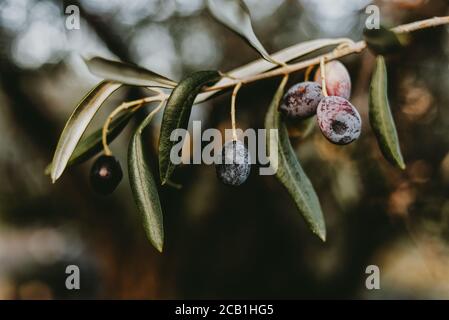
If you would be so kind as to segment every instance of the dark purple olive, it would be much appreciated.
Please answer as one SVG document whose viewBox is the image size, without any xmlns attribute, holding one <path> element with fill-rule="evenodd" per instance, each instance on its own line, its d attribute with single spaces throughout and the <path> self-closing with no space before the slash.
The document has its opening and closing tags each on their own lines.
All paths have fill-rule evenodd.
<svg viewBox="0 0 449 320">
<path fill-rule="evenodd" d="M 90 176 L 90 181 L 91 185 L 95 192 L 102 195 L 107 195 L 113 192 L 116 188 L 120 182 L 123 176 L 122 170 L 120 165 L 114 156 L 110 156 L 102 155 L 96 159 L 91 169 Z"/>
<path fill-rule="evenodd" d="M 243 142 L 237 140 L 233 140 L 225 143 L 222 149 L 220 163 L 216 164 L 216 170 L 217 176 L 224 184 L 234 186 L 238 186 L 244 183 L 247 179 L 250 173 L 251 165 L 250 155 L 248 151 Z"/>
<path fill-rule="evenodd" d="M 355 107 L 347 100 L 343 98 L 335 96 L 327 96 L 321 101 L 317 109 L 317 116 L 318 124 L 324 136 L 333 143 L 342 145 L 350 143 L 359 138 L 361 131 L 361 118 Z"/>
<path fill-rule="evenodd" d="M 285 94 L 283 98 L 282 104 L 280 105 L 279 109 L 287 118 L 295 120 L 296 119 L 304 119 L 315 115 L 317 106 L 323 97 L 321 85 L 315 82 L 301 82 L 291 87 Z"/>
</svg>

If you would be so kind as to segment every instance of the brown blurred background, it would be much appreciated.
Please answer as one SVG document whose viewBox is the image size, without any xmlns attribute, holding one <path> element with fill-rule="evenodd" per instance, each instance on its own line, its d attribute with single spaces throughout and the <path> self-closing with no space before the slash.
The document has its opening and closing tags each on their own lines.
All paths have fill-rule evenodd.
<svg viewBox="0 0 449 320">
<path fill-rule="evenodd" d="M 189 72 L 204 69 L 228 70 L 258 58 L 257 54 L 235 35 L 214 21 L 206 11 L 204 0 L 62 1 L 2 0 L 0 8 L 0 298 L 119 298 L 163 299 L 177 298 L 449 298 L 449 89 L 449 34 L 446 26 L 413 33 L 409 48 L 388 59 L 390 100 L 408 170 L 401 172 L 389 165 L 381 156 L 367 119 L 367 94 L 374 57 L 368 52 L 343 59 L 350 72 L 353 82 L 352 101 L 362 114 L 364 125 L 362 137 L 350 146 L 339 147 L 329 144 L 317 130 L 305 140 L 293 139 L 300 159 L 319 195 L 327 223 L 327 243 L 322 243 L 310 233 L 291 200 L 274 177 L 260 177 L 254 169 L 248 182 L 237 190 L 220 185 L 211 166 L 185 166 L 176 171 L 175 180 L 185 185 L 182 190 L 161 188 L 160 193 L 164 216 L 166 238 L 164 254 L 158 254 L 146 240 L 126 177 L 112 196 L 99 198 L 91 190 L 87 180 L 91 161 L 67 171 L 54 186 L 44 174 L 63 126 L 77 102 L 99 79 L 89 74 L 81 58 L 97 55 L 136 63 L 178 80 Z M 366 16 L 364 9 L 371 1 L 349 0 L 246 0 L 252 15 L 256 32 L 270 53 L 305 40 L 324 37 L 347 37 L 360 40 Z M 239 127 L 263 128 L 264 114 L 280 79 L 273 79 L 246 86 L 239 92 L 237 118 Z M 375 1 L 381 9 L 382 24 L 390 26 L 449 13 L 447 0 Z M 192 119 L 203 121 L 203 127 L 229 127 L 229 94 L 194 107 Z M 125 89 L 114 95 L 98 115 L 89 130 L 98 128 L 112 108 L 124 100 L 136 98 L 146 93 L 138 89 Z M 74 3 L 81 8 L 81 30 L 65 30 L 64 7 Z M 81 271 L 81 290 L 70 291 L 65 288 L 65 266 L 77 264 Z M 368 291 L 365 287 L 365 268 L 371 264 L 379 265 L 381 275 L 381 290 Z M 126 171 L 126 150 L 132 124 L 111 146 Z M 156 165 L 155 147 L 158 121 L 146 142 L 153 152 L 152 165 Z M 303 73 L 297 73 L 290 79 L 291 83 L 302 81 Z"/>
</svg>

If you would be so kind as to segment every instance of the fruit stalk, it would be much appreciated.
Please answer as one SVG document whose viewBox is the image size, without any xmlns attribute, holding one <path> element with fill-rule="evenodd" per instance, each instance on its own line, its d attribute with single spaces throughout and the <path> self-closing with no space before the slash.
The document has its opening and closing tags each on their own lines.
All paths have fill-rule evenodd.
<svg viewBox="0 0 449 320">
<path fill-rule="evenodd" d="M 233 140 L 237 140 L 236 125 L 235 115 L 235 111 L 236 97 L 238 92 L 242 85 L 242 84 L 240 81 L 235 87 L 232 94 L 231 101 L 231 122 L 232 128 Z"/>
<path fill-rule="evenodd" d="M 325 63 L 325 59 L 323 58 L 321 58 L 320 63 L 321 78 L 322 84 L 322 88 L 323 96 L 326 97 L 328 96 L 327 88 L 326 83 L 326 74 Z"/>
<path fill-rule="evenodd" d="M 169 97 L 164 93 L 159 91 L 159 95 L 148 97 L 132 101 L 122 103 L 122 104 L 111 112 L 105 122 L 102 129 L 102 142 L 104 151 L 104 155 L 109 156 L 113 155 L 108 145 L 107 136 L 110 124 L 114 118 L 121 112 L 134 107 L 137 109 L 143 105 L 147 103 L 158 101 L 163 102 Z"/>
</svg>

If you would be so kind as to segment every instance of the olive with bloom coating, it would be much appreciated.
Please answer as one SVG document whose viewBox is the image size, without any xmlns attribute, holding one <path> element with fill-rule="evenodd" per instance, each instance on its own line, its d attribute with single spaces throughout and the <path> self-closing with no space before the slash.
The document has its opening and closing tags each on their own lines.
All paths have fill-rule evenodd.
<svg viewBox="0 0 449 320">
<path fill-rule="evenodd" d="M 234 186 L 238 186 L 244 183 L 247 179 L 250 173 L 251 164 L 250 155 L 246 147 L 241 141 L 237 140 L 233 140 L 225 143 L 222 149 L 220 163 L 216 164 L 216 170 L 217 176 L 224 184 Z"/>
<path fill-rule="evenodd" d="M 345 66 L 341 62 L 333 60 L 325 64 L 326 89 L 329 96 L 338 96 L 347 99 L 349 99 L 351 95 L 351 81 L 349 73 Z M 315 74 L 315 81 L 321 84 L 321 68 L 318 68 Z"/>
<path fill-rule="evenodd" d="M 293 86 L 285 93 L 282 104 L 280 105 L 279 109 L 287 118 L 294 119 L 302 119 L 310 117 L 315 115 L 317 106 L 323 97 L 321 85 L 316 82 L 302 82 Z"/>
<path fill-rule="evenodd" d="M 95 161 L 91 169 L 90 176 L 90 182 L 94 191 L 102 195 L 106 195 L 112 193 L 116 188 L 120 182 L 123 176 L 122 170 L 120 165 L 116 158 L 112 156 L 102 155 Z"/>
<path fill-rule="evenodd" d="M 360 115 L 354 106 L 347 100 L 343 98 L 335 96 L 327 96 L 321 101 L 317 109 L 317 116 L 318 124 L 324 136 L 333 143 L 342 145 L 350 143 L 359 138 L 361 131 L 361 126 L 362 124 Z"/>
</svg>

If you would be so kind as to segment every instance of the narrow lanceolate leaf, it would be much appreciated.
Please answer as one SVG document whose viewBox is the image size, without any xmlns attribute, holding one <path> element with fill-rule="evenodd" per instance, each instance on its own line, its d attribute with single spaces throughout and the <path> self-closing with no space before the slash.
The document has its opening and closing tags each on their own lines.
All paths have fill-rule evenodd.
<svg viewBox="0 0 449 320">
<path fill-rule="evenodd" d="M 255 49 L 256 49 L 261 56 L 268 61 L 276 63 L 270 56 L 258 39 L 253 30 L 251 22 L 250 12 L 243 0 L 208 0 L 207 3 L 210 11 L 215 18 L 230 29 L 242 37 Z"/>
<path fill-rule="evenodd" d="M 99 57 L 95 57 L 86 61 L 86 64 L 90 72 L 98 76 L 108 80 L 111 80 L 130 85 L 141 86 L 154 87 L 171 88 L 175 87 L 177 83 L 165 77 L 147 69 L 127 63 L 109 60 Z"/>
<path fill-rule="evenodd" d="M 279 51 L 271 55 L 276 61 L 286 63 L 304 56 L 326 47 L 339 45 L 339 44 L 351 41 L 349 38 L 338 38 L 336 39 L 320 39 L 303 42 L 289 47 Z M 226 73 L 233 77 L 238 78 L 242 78 L 262 73 L 270 70 L 278 66 L 276 63 L 269 62 L 264 59 L 259 59 Z M 208 99 L 219 91 L 208 91 L 210 92 L 205 92 L 198 95 L 194 103 L 199 103 Z M 226 77 L 224 77 L 216 83 L 216 86 L 221 86 L 229 84 L 233 79 Z"/>
<path fill-rule="evenodd" d="M 115 91 L 123 85 L 119 83 L 108 81 L 104 81 L 100 83 L 85 96 L 77 106 L 68 120 L 59 139 L 52 162 L 51 171 L 51 178 L 54 183 L 59 178 L 65 169 L 81 137 L 94 116 L 106 99 Z"/>
<path fill-rule="evenodd" d="M 193 103 L 198 93 L 204 85 L 215 82 L 221 77 L 217 71 L 201 71 L 192 74 L 181 81 L 177 87 L 172 92 L 165 108 L 161 125 L 159 144 L 159 165 L 160 177 L 162 184 L 168 183 L 175 167 L 170 158 L 170 153 L 172 148 L 176 141 L 170 141 L 170 136 L 175 129 L 187 129 L 189 119 Z"/>
<path fill-rule="evenodd" d="M 86 161 L 97 154 L 103 150 L 102 139 L 102 127 L 86 137 L 81 139 L 74 151 L 68 163 L 68 167 L 69 166 L 75 165 Z M 129 111 L 121 115 L 112 121 L 109 126 L 107 136 L 107 140 L 108 144 L 110 143 L 121 133 L 135 113 L 135 111 Z"/>
<path fill-rule="evenodd" d="M 71 166 L 76 165 L 88 160 L 97 154 L 103 149 L 102 140 L 102 127 L 86 137 L 81 138 L 80 142 L 78 144 L 72 154 L 67 164 L 67 168 Z M 107 135 L 107 140 L 109 144 L 121 133 L 135 113 L 135 112 L 131 110 L 121 115 L 115 119 L 110 123 L 109 128 Z M 49 164 L 45 170 L 45 174 L 50 174 L 51 168 L 51 164 Z"/>
<path fill-rule="evenodd" d="M 312 133 L 315 127 L 317 121 L 316 121 L 315 117 L 310 117 L 312 118 L 303 119 L 297 122 L 293 122 L 293 123 L 287 125 L 288 130 L 290 138 L 291 137 L 304 139 L 306 138 Z"/>
<path fill-rule="evenodd" d="M 376 67 L 372 77 L 370 89 L 369 111 L 369 115 L 371 126 L 376 136 L 380 149 L 387 160 L 401 169 L 405 169 L 405 164 L 401 152 L 397 132 L 390 108 L 388 99 L 387 88 L 387 72 L 384 57 L 380 55 L 376 60 Z"/>
<path fill-rule="evenodd" d="M 318 197 L 309 179 L 306 175 L 302 168 L 290 143 L 286 126 L 282 121 L 278 108 L 279 103 L 283 95 L 285 82 L 283 81 L 277 91 L 271 103 L 265 119 L 265 128 L 268 130 L 267 135 L 267 146 L 270 153 L 270 162 L 276 162 L 277 166 L 276 177 L 282 183 L 289 193 L 294 201 L 298 209 L 305 219 L 313 233 L 317 234 L 325 242 L 326 234 L 325 223 Z M 269 147 L 273 137 L 270 133 L 269 129 L 274 129 L 278 130 L 278 138 L 277 142 L 278 156 L 276 161 L 275 155 L 271 154 L 274 150 Z"/>
<path fill-rule="evenodd" d="M 128 162 L 129 178 L 132 192 L 136 203 L 143 220 L 143 224 L 147 237 L 158 251 L 162 252 L 164 236 L 162 212 L 156 184 L 148 164 L 142 142 L 142 133 L 145 128 L 150 122 L 154 113 L 150 113 L 144 121 L 139 125 L 132 137 L 129 145 L 128 156 Z"/>
</svg>

